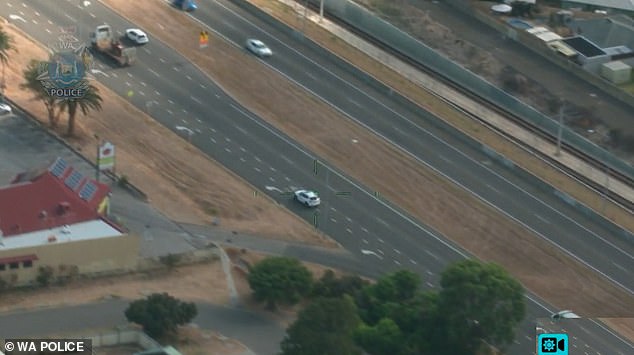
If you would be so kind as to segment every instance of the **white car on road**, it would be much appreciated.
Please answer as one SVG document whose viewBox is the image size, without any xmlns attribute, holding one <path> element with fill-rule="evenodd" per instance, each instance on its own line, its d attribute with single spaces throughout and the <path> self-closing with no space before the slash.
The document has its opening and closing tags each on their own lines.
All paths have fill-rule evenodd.
<svg viewBox="0 0 634 355">
<path fill-rule="evenodd" d="M 12 107 L 5 103 L 0 103 L 0 115 L 9 114 L 12 112 Z"/>
<path fill-rule="evenodd" d="M 132 41 L 137 44 L 145 44 L 149 42 L 149 38 L 147 36 L 142 30 L 134 28 L 130 29 L 125 30 L 126 36 L 126 37 Z"/>
<path fill-rule="evenodd" d="M 569 310 L 565 310 L 558 312 L 551 315 L 551 318 L 555 320 L 564 319 L 578 319 L 582 318 L 578 315 Z"/>
<path fill-rule="evenodd" d="M 250 51 L 256 55 L 260 57 L 268 57 L 272 56 L 272 52 L 262 41 L 255 39 L 248 39 L 246 43 L 246 48 Z"/>
<path fill-rule="evenodd" d="M 316 192 L 308 190 L 302 189 L 294 191 L 294 199 L 307 206 L 308 207 L 314 207 L 319 206 L 320 202 L 320 199 Z"/>
</svg>

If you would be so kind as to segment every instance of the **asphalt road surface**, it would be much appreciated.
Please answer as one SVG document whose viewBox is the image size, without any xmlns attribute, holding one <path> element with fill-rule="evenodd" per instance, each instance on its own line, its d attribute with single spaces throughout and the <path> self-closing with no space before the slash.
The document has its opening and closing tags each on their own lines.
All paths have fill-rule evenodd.
<svg viewBox="0 0 634 355">
<path fill-rule="evenodd" d="M 114 327 L 128 323 L 123 313 L 130 302 L 122 300 L 113 300 L 104 302 L 57 308 L 47 308 L 38 310 L 5 314 L 0 317 L 0 334 L 2 338 L 35 337 L 53 333 L 54 334 L 66 333 L 95 328 Z M 283 339 L 285 330 L 274 321 L 245 310 L 202 303 L 197 303 L 198 314 L 193 323 L 204 329 L 212 329 L 227 337 L 237 339 L 259 355 L 274 355 L 278 350 L 277 342 Z"/>
<path fill-rule="evenodd" d="M 364 260 L 364 267 L 384 272 L 404 267 L 420 272 L 429 288 L 437 284 L 438 274 L 448 263 L 466 257 L 462 251 L 414 220 L 375 196 L 372 192 L 320 164 L 315 172 L 315 156 L 254 116 L 231 99 L 186 60 L 157 41 L 150 32 L 150 43 L 138 51 L 138 65 L 124 69 L 110 67 L 105 60 L 96 76 L 99 80 L 123 96 L 133 91 L 130 101 L 141 109 L 149 111 L 155 119 L 177 132 L 192 132 L 191 142 L 214 158 L 311 222 L 316 220 L 318 227 L 341 243 L 345 248 Z M 87 37 L 88 30 L 104 21 L 120 31 L 132 25 L 95 2 L 84 10 L 74 2 L 53 2 L 38 0 L 23 6 L 19 4 L 0 4 L 0 10 L 4 16 L 14 14 L 23 20 L 14 17 L 13 22 L 44 43 L 54 40 L 55 24 L 63 26 L 78 24 Z M 626 354 L 633 349 L 630 345 L 616 339 L 596 324 L 586 329 L 591 333 L 572 327 L 568 331 L 579 336 L 579 345 L 598 353 Z M 529 316 L 511 353 L 530 353 L 534 351 L 534 319 L 554 310 L 533 301 L 529 306 Z M 320 191 L 325 203 L 315 211 L 294 205 L 289 196 L 278 193 L 300 186 L 306 186 Z M 349 192 L 351 196 L 338 195 L 337 192 Z"/>
<path fill-rule="evenodd" d="M 308 89 L 356 121 L 371 129 L 426 165 L 432 167 L 448 178 L 481 198 L 566 252 L 634 294 L 634 247 L 583 216 L 554 195 L 540 191 L 511 173 L 504 167 L 491 161 L 483 151 L 476 151 L 434 125 L 434 116 L 414 105 L 403 105 L 352 76 L 335 62 L 304 45 L 296 38 L 283 34 L 242 10 L 224 1 L 204 0 L 199 10 L 193 15 L 238 45 L 250 37 L 261 39 L 271 47 L 275 55 L 266 59 L 266 63 Z"/>
</svg>

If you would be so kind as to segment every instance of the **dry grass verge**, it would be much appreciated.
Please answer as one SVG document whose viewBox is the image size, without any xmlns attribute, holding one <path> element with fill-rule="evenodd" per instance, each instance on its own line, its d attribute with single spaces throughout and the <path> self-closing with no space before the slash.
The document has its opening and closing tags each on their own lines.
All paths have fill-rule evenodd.
<svg viewBox="0 0 634 355">
<path fill-rule="evenodd" d="M 258 63 L 253 57 L 221 40 L 211 37 L 208 49 L 201 50 L 191 41 L 182 40 L 196 35 L 200 29 L 199 25 L 167 5 L 157 6 L 156 2 L 149 0 L 131 2 L 122 0 L 103 0 L 112 8 L 146 30 L 156 39 L 160 39 L 184 55 L 212 77 L 240 102 L 250 108 L 261 117 L 342 170 L 408 211 L 481 259 L 497 262 L 505 267 L 527 287 L 556 307 L 569 307 L 583 315 L 626 315 L 634 313 L 632 296 L 563 254 L 542 240 L 456 186 L 446 181 L 387 143 L 347 119 L 318 99 L 305 93 L 301 88 L 282 78 L 277 73 Z"/>
<path fill-rule="evenodd" d="M 99 83 L 95 82 L 103 99 L 103 111 L 90 113 L 88 117 L 78 116 L 79 129 L 78 138 L 70 139 L 70 143 L 88 158 L 94 161 L 96 141 L 93 134 L 111 141 L 117 148 L 117 171 L 147 194 L 152 205 L 175 221 L 198 224 L 209 224 L 214 217 L 218 217 L 223 228 L 280 239 L 304 242 L 333 248 L 338 245 L 310 225 L 267 198 L 261 198 L 254 204 L 253 192 L 255 188 L 211 159 L 178 136 Z M 30 39 L 9 23 L 3 27 L 14 39 L 17 52 L 10 52 L 10 64 L 6 70 L 7 83 L 14 83 L 7 88 L 6 95 L 37 118 L 42 124 L 48 121 L 43 103 L 34 100 L 31 93 L 19 88 L 19 83 L 23 82 L 22 72 L 31 59 L 46 59 L 47 55 L 43 47 Z M 58 134 L 63 132 L 62 126 Z"/>
</svg>

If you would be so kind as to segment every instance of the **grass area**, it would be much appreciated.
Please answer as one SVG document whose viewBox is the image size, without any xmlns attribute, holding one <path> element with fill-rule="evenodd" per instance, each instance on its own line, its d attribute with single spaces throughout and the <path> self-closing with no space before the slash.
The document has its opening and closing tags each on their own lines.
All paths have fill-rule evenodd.
<svg viewBox="0 0 634 355">
<path fill-rule="evenodd" d="M 363 70 L 394 89 L 397 92 L 411 100 L 454 127 L 495 150 L 528 171 L 596 211 L 601 211 L 605 217 L 626 229 L 634 232 L 634 220 L 629 212 L 611 202 L 605 203 L 601 194 L 592 190 L 536 157 L 492 130 L 457 110 L 425 89 L 408 80 L 398 73 L 392 70 L 341 40 L 333 38 L 333 34 L 314 23 L 305 20 L 292 9 L 276 0 L 249 0 L 271 15 L 292 27 L 303 30 L 304 34 L 317 43 Z"/>
</svg>

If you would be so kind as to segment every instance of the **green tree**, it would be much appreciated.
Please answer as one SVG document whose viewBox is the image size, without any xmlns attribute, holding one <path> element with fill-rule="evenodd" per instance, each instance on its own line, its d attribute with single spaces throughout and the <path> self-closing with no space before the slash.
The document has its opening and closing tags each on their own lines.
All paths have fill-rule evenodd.
<svg viewBox="0 0 634 355">
<path fill-rule="evenodd" d="M 183 325 L 189 323 L 197 314 L 197 309 L 194 303 L 183 302 L 165 293 L 155 293 L 144 299 L 133 301 L 125 311 L 125 315 L 128 321 L 136 323 L 142 326 L 145 332 L 152 337 L 160 338 L 169 333 L 174 333 L 179 325 Z"/>
<path fill-rule="evenodd" d="M 360 292 L 364 286 L 368 285 L 369 283 L 356 275 L 345 275 L 339 278 L 338 279 L 332 270 L 327 270 L 318 281 L 314 284 L 312 292 L 312 297 L 328 297 L 337 298 L 341 297 L 345 294 L 355 297 Z"/>
<path fill-rule="evenodd" d="M 65 99 L 60 101 L 60 105 L 61 111 L 66 111 L 68 114 L 68 125 L 67 134 L 70 136 L 74 135 L 76 115 L 79 108 L 84 115 L 87 115 L 90 110 L 96 110 L 100 111 L 102 108 L 101 104 L 103 100 L 102 99 L 97 88 L 91 84 L 88 85 L 83 96 L 81 97 L 70 99 Z"/>
<path fill-rule="evenodd" d="M 46 66 L 48 62 L 33 59 L 29 63 L 23 73 L 25 81 L 20 86 L 21 88 L 30 90 L 35 95 L 35 99 L 43 102 L 47 110 L 49 123 L 52 128 L 57 127 L 59 116 L 59 112 L 57 111 L 58 105 L 58 100 L 53 96 L 49 95 L 46 89 L 38 78 L 41 72 L 41 68 Z"/>
<path fill-rule="evenodd" d="M 356 308 L 352 299 L 347 295 L 342 298 L 319 298 L 315 300 L 299 313 L 297 320 L 288 328 L 286 338 L 281 342 L 282 355 L 356 355 L 362 352 L 354 343 L 353 334 L 360 324 Z"/>
<path fill-rule="evenodd" d="M 447 337 L 443 343 L 455 347 L 452 352 L 463 354 L 475 354 L 482 346 L 483 341 L 502 349 L 513 341 L 516 327 L 526 315 L 526 307 L 523 286 L 513 278 L 501 267 L 492 263 L 484 263 L 474 260 L 466 260 L 451 265 L 442 273 L 438 307 L 439 323 L 442 322 Z"/>
<path fill-rule="evenodd" d="M 312 273 L 296 259 L 283 257 L 269 257 L 257 263 L 249 270 L 248 281 L 256 300 L 266 302 L 269 309 L 275 309 L 278 303 L 295 304 L 310 292 L 312 285 Z"/>
<path fill-rule="evenodd" d="M 408 307 L 416 298 L 420 291 L 420 285 L 421 281 L 420 276 L 410 271 L 402 270 L 387 275 L 378 280 L 376 284 L 371 285 L 364 288 L 357 298 L 357 302 L 362 320 L 369 325 L 373 325 L 383 318 L 391 318 L 395 320 L 391 315 L 398 311 L 401 307 Z"/>
<path fill-rule="evenodd" d="M 408 354 L 407 344 L 404 336 L 397 324 L 391 319 L 387 318 L 383 318 L 375 326 L 370 326 L 363 324 L 355 331 L 354 336 L 355 342 L 365 350 L 369 355 L 399 355 Z"/>
<path fill-rule="evenodd" d="M 9 51 L 16 50 L 13 44 L 13 38 L 5 31 L 0 26 L 0 61 L 2 65 L 2 81 L 0 89 L 1 94 L 4 99 L 4 90 L 6 85 L 5 78 L 5 68 L 8 63 L 9 57 Z"/>
</svg>

